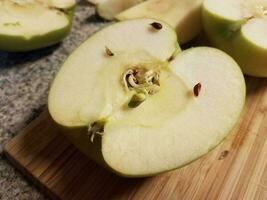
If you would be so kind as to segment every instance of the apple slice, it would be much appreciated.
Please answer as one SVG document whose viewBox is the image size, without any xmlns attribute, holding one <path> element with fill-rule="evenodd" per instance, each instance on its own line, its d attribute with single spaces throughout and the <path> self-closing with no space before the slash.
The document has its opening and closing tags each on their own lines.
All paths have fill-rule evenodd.
<svg viewBox="0 0 267 200">
<path fill-rule="evenodd" d="M 75 0 L 53 0 L 47 1 L 29 0 L 25 1 L 7 0 L 2 0 L 0 3 L 0 49 L 8 51 L 27 51 L 49 46 L 58 42 L 68 35 L 70 30 Z"/>
<path fill-rule="evenodd" d="M 116 15 L 127 9 L 144 1 L 145 0 L 106 0 L 98 4 L 97 5 L 97 12 L 99 15 L 100 16 L 105 19 L 110 20 L 114 19 Z"/>
<path fill-rule="evenodd" d="M 137 19 L 114 24 L 97 33 L 80 46 L 66 61 L 56 77 L 50 91 L 48 105 L 51 116 L 62 127 L 63 132 L 81 151 L 101 165 L 122 176 L 135 177 L 150 176 L 180 167 L 196 159 L 209 151 L 222 141 L 234 126 L 242 110 L 245 98 L 245 84 L 241 70 L 231 57 L 219 50 L 206 47 L 193 48 L 177 54 L 178 49 L 175 31 L 166 24 L 160 21 L 151 19 Z"/>
<path fill-rule="evenodd" d="M 123 12 L 115 17 L 119 20 L 124 20 L 143 17 L 155 18 L 166 22 L 172 26 L 176 31 L 178 35 L 179 44 L 183 44 L 189 41 L 195 37 L 201 30 L 201 10 L 202 0 L 147 0 L 147 1 L 137 5 Z"/>
<path fill-rule="evenodd" d="M 203 18 L 204 28 L 210 40 L 214 45 L 230 54 L 240 65 L 244 73 L 254 76 L 267 77 L 267 39 L 266 35 L 267 23 L 267 5 L 266 0 L 225 0 L 223 1 L 219 0 L 205 0 L 203 7 Z"/>
</svg>

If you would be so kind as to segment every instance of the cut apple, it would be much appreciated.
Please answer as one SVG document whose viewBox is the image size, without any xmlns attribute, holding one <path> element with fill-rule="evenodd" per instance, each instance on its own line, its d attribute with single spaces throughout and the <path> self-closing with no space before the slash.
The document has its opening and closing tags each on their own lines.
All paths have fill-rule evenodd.
<svg viewBox="0 0 267 200">
<path fill-rule="evenodd" d="M 204 28 L 210 40 L 214 45 L 230 54 L 240 65 L 244 73 L 254 76 L 267 77 L 267 39 L 266 35 L 267 23 L 267 4 L 266 0 L 223 0 L 225 1 L 217 0 L 205 0 L 203 7 L 203 20 Z"/>
<path fill-rule="evenodd" d="M 144 1 L 145 0 L 106 0 L 97 4 L 97 12 L 99 15 L 100 16 L 105 19 L 110 20 L 114 19 L 116 15 L 127 9 Z"/>
<path fill-rule="evenodd" d="M 138 18 L 146 17 L 158 19 L 164 21 L 172 26 L 176 31 L 178 35 L 179 44 L 183 44 L 189 41 L 195 37 L 201 30 L 201 7 L 203 0 L 147 0 L 147 1 L 137 5 L 123 12 L 115 17 L 119 20 L 124 20 Z"/>
<path fill-rule="evenodd" d="M 29 0 L 25 1 L 9 0 L 2 0 L 0 3 L 0 49 L 8 51 L 27 51 L 49 46 L 58 42 L 68 35 L 70 30 L 75 0 L 55 0 L 45 1 Z"/>
<path fill-rule="evenodd" d="M 81 151 L 101 165 L 122 176 L 133 177 L 151 176 L 180 167 L 196 159 L 209 151 L 223 140 L 236 123 L 242 110 L 245 98 L 245 85 L 243 76 L 239 67 L 231 57 L 219 50 L 206 47 L 193 48 L 177 54 L 179 50 L 175 31 L 163 22 L 152 19 L 137 19 L 117 23 L 110 26 L 97 33 L 80 46 L 66 61 L 56 77 L 50 91 L 48 105 L 51 116 L 61 126 L 64 133 Z"/>
</svg>

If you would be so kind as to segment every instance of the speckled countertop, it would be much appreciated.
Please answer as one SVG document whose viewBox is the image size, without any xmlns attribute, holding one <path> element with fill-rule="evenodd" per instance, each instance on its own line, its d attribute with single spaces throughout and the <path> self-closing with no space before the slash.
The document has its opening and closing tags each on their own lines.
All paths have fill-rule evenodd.
<svg viewBox="0 0 267 200">
<path fill-rule="evenodd" d="M 2 154 L 3 146 L 22 129 L 36 117 L 41 112 L 43 107 L 47 104 L 48 89 L 55 74 L 66 57 L 90 35 L 107 24 L 99 19 L 95 16 L 95 8 L 84 1 L 78 3 L 71 34 L 61 44 L 41 50 L 28 53 L 22 53 L 18 54 L 12 53 L 0 52 L 0 200 L 24 200 L 47 199 L 34 185 L 29 182 L 6 160 Z"/>
</svg>

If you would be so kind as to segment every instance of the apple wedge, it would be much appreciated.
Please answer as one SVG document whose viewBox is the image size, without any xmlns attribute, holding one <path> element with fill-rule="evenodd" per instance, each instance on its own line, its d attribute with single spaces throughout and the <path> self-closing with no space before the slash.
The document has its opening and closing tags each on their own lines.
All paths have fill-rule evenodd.
<svg viewBox="0 0 267 200">
<path fill-rule="evenodd" d="M 172 26 L 176 31 L 178 35 L 179 44 L 183 44 L 189 41 L 195 37 L 201 30 L 201 7 L 203 0 L 147 0 L 147 1 L 137 5 L 117 15 L 116 18 L 119 20 L 123 20 L 146 17 L 158 19 L 164 21 Z"/>
<path fill-rule="evenodd" d="M 105 19 L 109 20 L 113 20 L 115 17 L 117 15 L 125 10 L 134 6 L 144 1 L 145 0 L 106 0 L 102 2 L 97 4 L 97 11 L 98 15 Z"/>
<path fill-rule="evenodd" d="M 27 0 L 23 1 L 11 0 L 2 0 L 0 3 L 0 49 L 14 52 L 27 51 L 49 46 L 57 43 L 67 36 L 70 31 L 75 1 L 73 0 L 52 0 L 48 1 L 42 0 Z"/>
<path fill-rule="evenodd" d="M 233 57 L 239 64 L 245 74 L 261 77 L 267 77 L 267 39 L 266 35 L 267 25 L 267 0 L 261 0 L 205 0 L 203 7 L 203 22 L 205 31 L 213 45 L 225 51 Z"/>
<path fill-rule="evenodd" d="M 243 75 L 239 67 L 231 57 L 219 50 L 206 47 L 193 48 L 179 53 L 175 31 L 163 22 L 152 19 L 137 19 L 116 23 L 95 34 L 79 47 L 66 61 L 58 73 L 50 90 L 48 103 L 49 111 L 53 119 L 58 123 L 69 140 L 86 155 L 99 164 L 121 176 L 132 177 L 139 177 L 150 176 L 184 166 L 208 152 L 222 141 L 231 130 L 237 121 L 244 105 L 245 97 L 245 85 Z"/>
</svg>

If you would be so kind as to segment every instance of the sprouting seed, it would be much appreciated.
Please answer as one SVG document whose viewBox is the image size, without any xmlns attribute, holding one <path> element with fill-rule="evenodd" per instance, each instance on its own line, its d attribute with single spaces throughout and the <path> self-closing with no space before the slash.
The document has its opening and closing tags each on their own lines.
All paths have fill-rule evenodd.
<svg viewBox="0 0 267 200">
<path fill-rule="evenodd" d="M 128 107 L 131 108 L 135 108 L 137 107 L 146 100 L 147 97 L 145 93 L 139 92 L 141 93 L 134 94 L 129 103 L 128 102 Z"/>
</svg>

